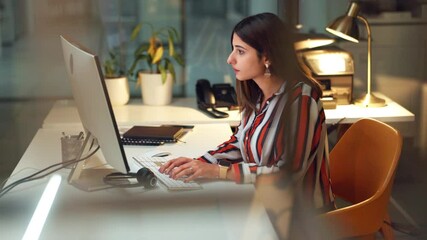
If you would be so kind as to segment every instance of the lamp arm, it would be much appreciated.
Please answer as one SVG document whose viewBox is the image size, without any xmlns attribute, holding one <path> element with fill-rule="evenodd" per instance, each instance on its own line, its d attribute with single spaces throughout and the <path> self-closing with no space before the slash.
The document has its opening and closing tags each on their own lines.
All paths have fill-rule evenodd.
<svg viewBox="0 0 427 240">
<path fill-rule="evenodd" d="M 366 18 L 363 17 L 358 15 L 357 18 L 362 21 L 365 25 L 367 30 L 368 51 L 367 64 L 367 95 L 370 95 L 371 93 L 371 74 L 372 76 L 371 69 L 371 59 L 372 55 L 371 46 L 371 31 L 370 26 Z"/>
</svg>

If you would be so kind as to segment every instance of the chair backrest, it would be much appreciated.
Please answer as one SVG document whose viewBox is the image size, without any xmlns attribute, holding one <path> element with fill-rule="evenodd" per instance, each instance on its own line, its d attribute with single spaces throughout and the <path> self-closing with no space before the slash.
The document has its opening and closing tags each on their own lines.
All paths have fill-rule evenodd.
<svg viewBox="0 0 427 240">
<path fill-rule="evenodd" d="M 330 173 L 332 189 L 335 195 L 346 200 L 353 205 L 346 207 L 331 211 L 321 215 L 318 220 L 323 223 L 329 228 L 334 228 L 334 237 L 340 238 L 367 235 L 374 235 L 383 225 L 383 220 L 387 218 L 387 208 L 396 167 L 399 159 L 402 145 L 402 138 L 399 132 L 387 124 L 371 119 L 362 119 L 353 124 L 345 133 L 337 143 L 330 153 Z"/>
<path fill-rule="evenodd" d="M 389 197 L 396 166 L 399 158 L 402 144 L 402 138 L 399 132 L 390 126 L 374 119 L 361 119 L 352 125 L 345 133 L 337 143 L 330 153 L 330 170 L 333 192 L 342 198 L 354 204 L 365 200 L 375 195 L 381 193 L 387 202 Z"/>
</svg>

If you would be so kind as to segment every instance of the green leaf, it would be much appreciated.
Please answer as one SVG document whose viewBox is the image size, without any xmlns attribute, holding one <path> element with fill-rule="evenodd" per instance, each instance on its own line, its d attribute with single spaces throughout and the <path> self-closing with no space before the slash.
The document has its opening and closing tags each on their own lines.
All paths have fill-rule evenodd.
<svg viewBox="0 0 427 240">
<path fill-rule="evenodd" d="M 137 56 L 143 54 L 145 51 L 146 53 L 149 47 L 149 45 L 150 44 L 146 43 L 144 44 L 143 44 L 138 48 L 137 49 L 134 53 L 136 57 Z"/>
<path fill-rule="evenodd" d="M 139 61 L 147 59 L 147 55 L 143 54 L 145 55 L 138 55 L 135 59 L 128 71 L 129 75 L 135 75 L 133 74 L 137 75 L 137 72 L 135 73 L 134 72 L 135 69 L 139 62 Z"/>
<path fill-rule="evenodd" d="M 161 65 L 158 66 L 158 67 L 161 74 L 162 82 L 162 84 L 165 84 L 167 76 L 167 73 L 165 68 Z"/>
<path fill-rule="evenodd" d="M 179 39 L 179 35 L 176 29 L 172 27 L 170 27 L 170 32 L 171 30 L 174 41 L 178 41 Z"/>
<path fill-rule="evenodd" d="M 173 57 L 180 66 L 184 66 L 184 61 L 181 55 L 175 52 L 175 55 L 174 53 Z"/>
<path fill-rule="evenodd" d="M 174 80 L 176 79 L 176 75 L 174 67 L 175 66 L 171 63 L 173 62 L 168 61 L 167 64 L 167 68 L 169 72 L 172 76 L 173 81 Z"/>
<path fill-rule="evenodd" d="M 169 36 L 168 40 L 169 46 L 169 56 L 173 57 L 171 56 L 173 56 L 175 52 L 174 51 L 174 45 L 173 41 Z"/>
<path fill-rule="evenodd" d="M 131 39 L 132 41 L 136 39 L 139 34 L 139 31 L 140 33 L 142 27 L 142 23 L 139 23 L 133 30 L 131 34 Z"/>
</svg>

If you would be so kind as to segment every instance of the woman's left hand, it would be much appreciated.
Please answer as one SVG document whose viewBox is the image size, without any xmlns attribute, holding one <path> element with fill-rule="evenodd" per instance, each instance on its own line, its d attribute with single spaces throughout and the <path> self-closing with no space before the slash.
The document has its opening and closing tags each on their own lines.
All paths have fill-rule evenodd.
<svg viewBox="0 0 427 240">
<path fill-rule="evenodd" d="M 180 157 L 171 160 L 164 164 L 159 170 L 161 173 L 168 174 L 171 178 L 176 179 L 181 179 L 185 182 L 191 181 L 197 178 L 218 178 L 219 174 L 219 167 L 217 164 L 213 164 L 207 163 L 189 158 L 184 157 Z"/>
</svg>

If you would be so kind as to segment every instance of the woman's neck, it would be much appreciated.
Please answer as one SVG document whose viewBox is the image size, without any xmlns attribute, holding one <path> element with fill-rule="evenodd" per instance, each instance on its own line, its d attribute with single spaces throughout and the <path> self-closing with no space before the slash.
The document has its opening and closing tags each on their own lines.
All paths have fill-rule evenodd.
<svg viewBox="0 0 427 240">
<path fill-rule="evenodd" d="M 270 98 L 279 90 L 282 85 L 284 81 L 274 76 L 269 76 L 271 77 L 265 77 L 261 79 L 254 79 L 254 80 L 262 91 L 262 102 L 261 106 L 264 106 L 265 102 Z"/>
</svg>

